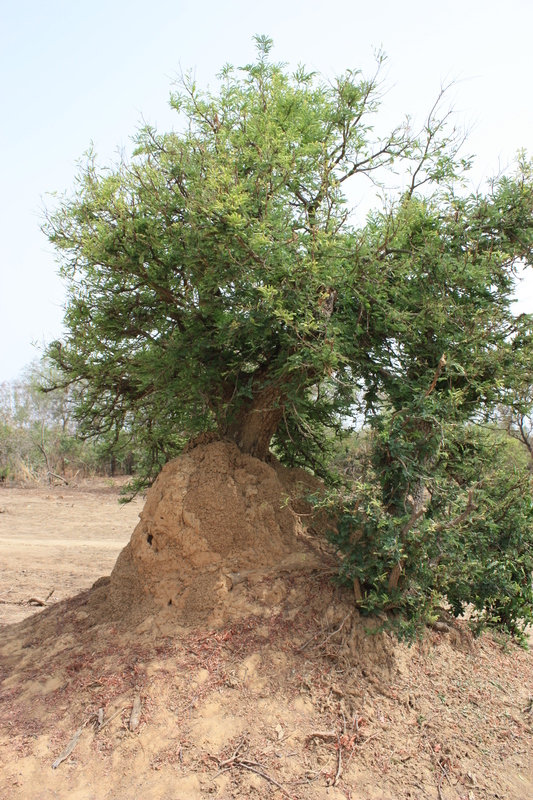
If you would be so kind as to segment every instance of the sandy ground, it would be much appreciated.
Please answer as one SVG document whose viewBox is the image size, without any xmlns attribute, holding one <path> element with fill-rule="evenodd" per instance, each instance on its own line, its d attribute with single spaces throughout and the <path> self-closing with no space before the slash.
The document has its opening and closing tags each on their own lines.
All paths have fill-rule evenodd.
<svg viewBox="0 0 533 800">
<path fill-rule="evenodd" d="M 533 793 L 533 657 L 504 638 L 487 635 L 473 642 L 464 623 L 446 633 L 429 631 L 424 641 L 408 649 L 388 636 L 363 638 L 364 626 L 324 575 L 257 574 L 233 589 L 244 613 L 217 630 L 185 629 L 168 620 L 146 619 L 134 629 L 91 619 L 89 586 L 110 569 L 136 523 L 143 500 L 119 508 L 116 488 L 103 483 L 91 487 L 0 490 L 0 600 L 0 787 L 0 800 L 188 800 L 229 799 L 278 800 L 531 800 Z M 55 591 L 44 610 L 26 604 L 32 596 L 43 600 L 53 587 Z M 140 700 L 140 720 L 132 725 L 132 707 Z M 78 737 L 70 754 L 65 749 L 78 731 Z"/>
<path fill-rule="evenodd" d="M 51 591 L 50 603 L 58 602 L 90 587 L 97 578 L 110 573 L 119 553 L 130 537 L 144 503 L 141 497 L 127 504 L 118 504 L 120 482 L 100 480 L 74 487 L 33 486 L 26 488 L 0 488 L 0 624 L 17 622 L 36 612 L 36 605 L 22 604 L 33 598 L 44 600 Z"/>
</svg>

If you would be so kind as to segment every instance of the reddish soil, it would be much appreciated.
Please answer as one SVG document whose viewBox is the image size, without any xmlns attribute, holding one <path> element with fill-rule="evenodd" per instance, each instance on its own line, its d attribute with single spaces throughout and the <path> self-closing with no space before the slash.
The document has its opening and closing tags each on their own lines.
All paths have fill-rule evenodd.
<svg viewBox="0 0 533 800">
<path fill-rule="evenodd" d="M 220 544 L 212 540 L 202 552 L 211 554 L 198 569 L 212 575 L 220 589 L 191 617 L 179 600 L 187 590 L 188 569 L 183 568 L 172 606 L 154 602 L 148 615 L 118 608 L 111 580 L 89 588 L 96 579 L 109 572 L 121 546 L 127 541 L 142 503 L 118 508 L 116 489 L 103 485 L 73 489 L 0 489 L 0 599 L 21 602 L 55 590 L 45 609 L 37 613 L 30 605 L 0 605 L 6 623 L 0 629 L 0 797 L 4 800 L 135 798 L 179 800 L 211 798 L 263 798 L 389 800 L 404 798 L 527 800 L 533 796 L 533 657 L 504 638 L 487 635 L 474 642 L 464 622 L 441 632 L 432 631 L 410 649 L 354 612 L 353 597 L 330 586 L 331 556 L 294 518 L 277 514 L 297 502 L 275 506 L 280 495 L 271 470 L 256 472 L 264 478 L 239 485 L 234 472 L 244 467 L 228 462 L 225 481 L 234 480 L 240 497 L 247 498 L 246 486 L 258 487 L 259 502 L 251 509 L 244 501 L 239 526 L 262 508 L 262 481 L 273 505 L 264 530 L 285 530 L 275 556 L 229 570 L 227 560 L 235 557 L 229 545 L 219 561 Z M 176 491 L 168 482 L 142 519 L 136 536 L 166 536 L 158 505 Z M 189 517 L 179 516 L 179 531 L 202 531 L 208 500 Z M 139 558 L 134 572 L 122 572 L 126 581 L 150 581 Z M 72 752 L 55 769 L 51 767 L 77 731 L 82 731 Z M 135 697 L 141 698 L 140 725 L 129 726 Z M 189 475 L 199 477 L 199 453 Z M 248 474 L 260 468 L 248 463 Z M 164 575 L 166 593 L 170 573 Z"/>
</svg>

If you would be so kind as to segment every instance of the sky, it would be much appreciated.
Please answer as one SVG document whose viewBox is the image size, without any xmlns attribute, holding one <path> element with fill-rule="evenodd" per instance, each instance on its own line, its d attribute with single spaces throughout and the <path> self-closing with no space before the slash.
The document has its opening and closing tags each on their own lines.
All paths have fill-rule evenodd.
<svg viewBox="0 0 533 800">
<path fill-rule="evenodd" d="M 177 125 L 176 114 L 167 106 L 172 84 L 180 70 L 194 69 L 199 85 L 216 87 L 216 75 L 226 62 L 239 66 L 254 60 L 253 34 L 265 33 L 274 39 L 273 59 L 295 66 L 300 62 L 329 77 L 353 67 L 369 74 L 374 68 L 373 53 L 381 47 L 387 55 L 386 88 L 379 124 L 390 128 L 409 114 L 421 124 L 444 82 L 456 81 L 449 95 L 459 122 L 470 130 L 465 152 L 477 155 L 471 175 L 474 188 L 512 162 L 518 149 L 525 148 L 533 155 L 533 104 L 531 98 L 533 2 L 525 0 L 447 0 L 446 4 L 423 0 L 367 2 L 352 1 L 276 0 L 261 4 L 238 0 L 152 0 L 148 3 L 135 0 L 22 0 L 0 3 L 0 148 L 0 381 L 17 379 L 26 364 L 40 355 L 43 344 L 61 335 L 65 296 L 53 250 L 40 230 L 44 206 L 53 207 L 52 193 L 68 191 L 73 186 L 78 161 L 93 141 L 101 163 L 112 163 L 119 149 L 131 150 L 131 137 L 144 119 L 164 131 Z M 519 285 L 517 310 L 533 312 L 533 269 Z"/>
</svg>

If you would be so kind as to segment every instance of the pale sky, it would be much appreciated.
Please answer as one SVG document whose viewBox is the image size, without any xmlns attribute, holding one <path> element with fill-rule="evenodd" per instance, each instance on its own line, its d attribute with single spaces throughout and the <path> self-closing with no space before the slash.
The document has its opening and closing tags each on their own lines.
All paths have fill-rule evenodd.
<svg viewBox="0 0 533 800">
<path fill-rule="evenodd" d="M 0 3 L 1 123 L 0 270 L 0 381 L 16 378 L 24 366 L 39 354 L 38 344 L 61 335 L 64 295 L 52 249 L 40 231 L 42 199 L 48 192 L 69 190 L 73 183 L 77 161 L 93 140 L 101 163 L 111 162 L 118 147 L 130 148 L 130 137 L 144 118 L 164 130 L 176 125 L 175 114 L 167 107 L 172 78 L 180 68 L 194 68 L 198 83 L 216 85 L 215 75 L 226 61 L 240 66 L 254 59 L 253 34 L 264 33 L 275 39 L 274 59 L 294 65 L 301 62 L 327 76 L 352 68 L 373 69 L 373 50 L 382 47 L 388 55 L 387 86 L 381 125 L 392 126 L 410 113 L 421 123 L 444 81 L 458 79 L 452 94 L 459 121 L 472 128 L 466 151 L 477 155 L 473 178 L 477 184 L 513 159 L 519 147 L 533 152 L 533 105 L 531 100 L 533 1 L 521 0 L 450 0 L 446 2 L 382 0 L 378 3 L 338 0 L 334 3 L 294 0 L 273 0 L 263 5 L 237 0 L 194 2 L 186 0 L 91 0 L 21 0 L 10 2 Z M 533 311 L 533 271 L 518 288 L 519 310 Z"/>
</svg>

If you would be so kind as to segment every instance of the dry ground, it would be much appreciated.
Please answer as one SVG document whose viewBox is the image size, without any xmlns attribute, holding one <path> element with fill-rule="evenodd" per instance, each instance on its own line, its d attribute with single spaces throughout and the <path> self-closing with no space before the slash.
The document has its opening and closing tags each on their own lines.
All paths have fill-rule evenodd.
<svg viewBox="0 0 533 800">
<path fill-rule="evenodd" d="M 327 575 L 258 574 L 235 587 L 248 614 L 215 630 L 192 630 L 172 624 L 172 619 L 147 619 L 133 630 L 109 621 L 95 624 L 89 613 L 92 581 L 110 571 L 119 550 L 128 539 L 142 504 L 118 508 L 116 488 L 103 484 L 75 489 L 0 489 L 0 600 L 0 691 L 0 800 L 102 799 L 199 800 L 210 798 L 293 798 L 297 800 L 398 800 L 402 798 L 530 800 L 533 796 L 533 657 L 509 642 L 489 635 L 474 643 L 463 625 L 444 632 L 430 631 L 423 642 L 409 649 L 385 634 L 363 637 L 364 623 L 353 614 L 349 599 L 331 588 Z M 77 730 L 81 732 L 76 747 L 55 770 L 51 768 Z M 22 604 L 32 596 L 43 600 L 53 587 L 54 592 L 45 611 Z M 130 731 L 131 710 L 136 695 L 141 699 L 140 725 Z"/>
<path fill-rule="evenodd" d="M 120 551 L 129 539 L 143 505 L 143 499 L 137 498 L 130 504 L 118 505 L 120 481 L 98 479 L 73 487 L 30 486 L 18 488 L 0 488 L 0 624 L 17 622 L 36 612 L 35 606 L 21 604 L 33 597 L 43 600 L 52 589 L 51 603 L 62 600 L 90 587 L 96 578 L 110 573 Z"/>
</svg>

